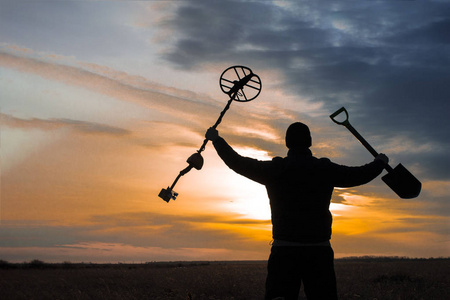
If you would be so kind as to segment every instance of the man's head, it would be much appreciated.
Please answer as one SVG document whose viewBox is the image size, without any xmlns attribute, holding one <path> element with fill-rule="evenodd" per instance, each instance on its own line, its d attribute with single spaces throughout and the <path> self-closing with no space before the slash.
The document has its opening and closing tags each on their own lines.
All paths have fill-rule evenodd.
<svg viewBox="0 0 450 300">
<path fill-rule="evenodd" d="M 298 149 L 307 148 L 311 147 L 312 143 L 311 135 L 308 126 L 300 122 L 292 123 L 288 128 L 286 134 L 285 142 L 286 140 L 286 146 L 290 149 Z"/>
</svg>

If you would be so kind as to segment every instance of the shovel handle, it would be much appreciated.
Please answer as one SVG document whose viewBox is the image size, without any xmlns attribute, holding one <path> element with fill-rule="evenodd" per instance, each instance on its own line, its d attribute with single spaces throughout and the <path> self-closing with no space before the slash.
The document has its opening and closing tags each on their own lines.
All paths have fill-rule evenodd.
<svg viewBox="0 0 450 300">
<path fill-rule="evenodd" d="M 350 123 L 348 119 L 349 119 L 349 116 L 347 110 L 343 107 L 337 110 L 337 111 L 330 115 L 331 120 L 337 124 L 342 125 L 346 127 L 363 145 L 374 157 L 378 156 L 378 154 L 376 150 L 364 139 Z M 335 119 L 335 117 L 342 113 L 343 111 L 345 114 L 345 120 L 343 121 L 339 121 Z"/>
<path fill-rule="evenodd" d="M 346 122 L 348 123 L 343 125 L 360 141 L 363 145 L 374 157 L 378 156 L 378 152 L 363 138 L 349 122 Z"/>
<path fill-rule="evenodd" d="M 347 110 L 343 107 L 337 110 L 337 111 L 330 115 L 331 120 L 337 124 L 346 126 L 347 122 L 349 124 L 348 118 L 349 118 Z M 336 116 L 342 113 L 343 112 L 345 112 L 346 118 L 344 121 L 339 121 L 335 119 Z"/>
<path fill-rule="evenodd" d="M 345 126 L 362 144 L 374 157 L 378 157 L 378 152 L 364 139 L 350 123 L 348 119 L 349 118 L 347 110 L 343 107 L 338 110 L 332 114 L 331 113 L 330 117 L 334 123 Z M 344 112 L 346 117 L 344 121 L 339 121 L 334 118 L 341 113 Z M 394 170 L 387 164 L 386 163 L 385 168 L 388 172 Z"/>
</svg>

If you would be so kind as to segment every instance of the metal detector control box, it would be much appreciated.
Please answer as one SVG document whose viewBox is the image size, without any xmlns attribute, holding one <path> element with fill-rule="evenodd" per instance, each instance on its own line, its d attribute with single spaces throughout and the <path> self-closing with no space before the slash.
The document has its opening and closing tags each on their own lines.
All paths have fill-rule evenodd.
<svg viewBox="0 0 450 300">
<path fill-rule="evenodd" d="M 178 193 L 170 189 L 170 187 L 167 187 L 167 189 L 162 189 L 159 194 L 158 196 L 164 200 L 164 201 L 169 202 L 172 198 L 172 200 L 176 200 L 176 198 L 178 195 Z"/>
</svg>

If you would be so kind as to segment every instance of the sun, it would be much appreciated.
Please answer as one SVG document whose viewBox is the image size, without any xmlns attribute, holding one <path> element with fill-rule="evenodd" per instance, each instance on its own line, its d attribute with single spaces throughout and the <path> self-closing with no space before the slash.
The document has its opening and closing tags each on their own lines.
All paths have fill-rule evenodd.
<svg viewBox="0 0 450 300">
<path fill-rule="evenodd" d="M 265 186 L 244 177 L 233 175 L 228 178 L 228 181 L 233 187 L 231 198 L 232 200 L 226 204 L 226 208 L 230 211 L 241 215 L 246 218 L 261 220 L 271 220 L 271 214 L 268 195 Z M 234 149 L 241 155 L 261 160 L 271 160 L 266 151 L 261 150 L 250 147 L 241 148 L 237 147 Z"/>
<path fill-rule="evenodd" d="M 233 190 L 229 192 L 230 201 L 224 204 L 223 208 L 232 213 L 240 215 L 244 218 L 259 220 L 271 220 L 271 214 L 269 201 L 265 187 L 246 178 L 234 177 L 227 182 L 234 181 L 232 182 Z"/>
</svg>

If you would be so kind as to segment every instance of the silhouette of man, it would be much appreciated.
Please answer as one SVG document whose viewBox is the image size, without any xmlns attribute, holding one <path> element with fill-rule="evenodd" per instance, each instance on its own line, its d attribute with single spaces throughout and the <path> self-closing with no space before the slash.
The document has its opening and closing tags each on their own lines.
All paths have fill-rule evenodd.
<svg viewBox="0 0 450 300">
<path fill-rule="evenodd" d="M 326 158 L 317 159 L 310 150 L 312 142 L 309 127 L 297 121 L 288 127 L 285 140 L 288 151 L 287 158 L 276 157 L 269 161 L 263 161 L 241 156 L 221 137 L 216 129 L 210 127 L 204 136 L 212 142 L 218 154 L 227 166 L 239 174 L 266 186 L 271 208 L 273 239 L 271 253 L 268 260 L 265 299 L 297 299 L 302 282 L 308 300 L 332 300 L 337 299 L 336 279 L 334 269 L 334 253 L 330 243 L 332 218 L 329 207 L 334 187 L 351 187 L 361 185 L 369 182 L 380 174 L 389 159 L 382 153 L 368 164 L 357 167 L 350 167 L 337 164 Z"/>
</svg>

